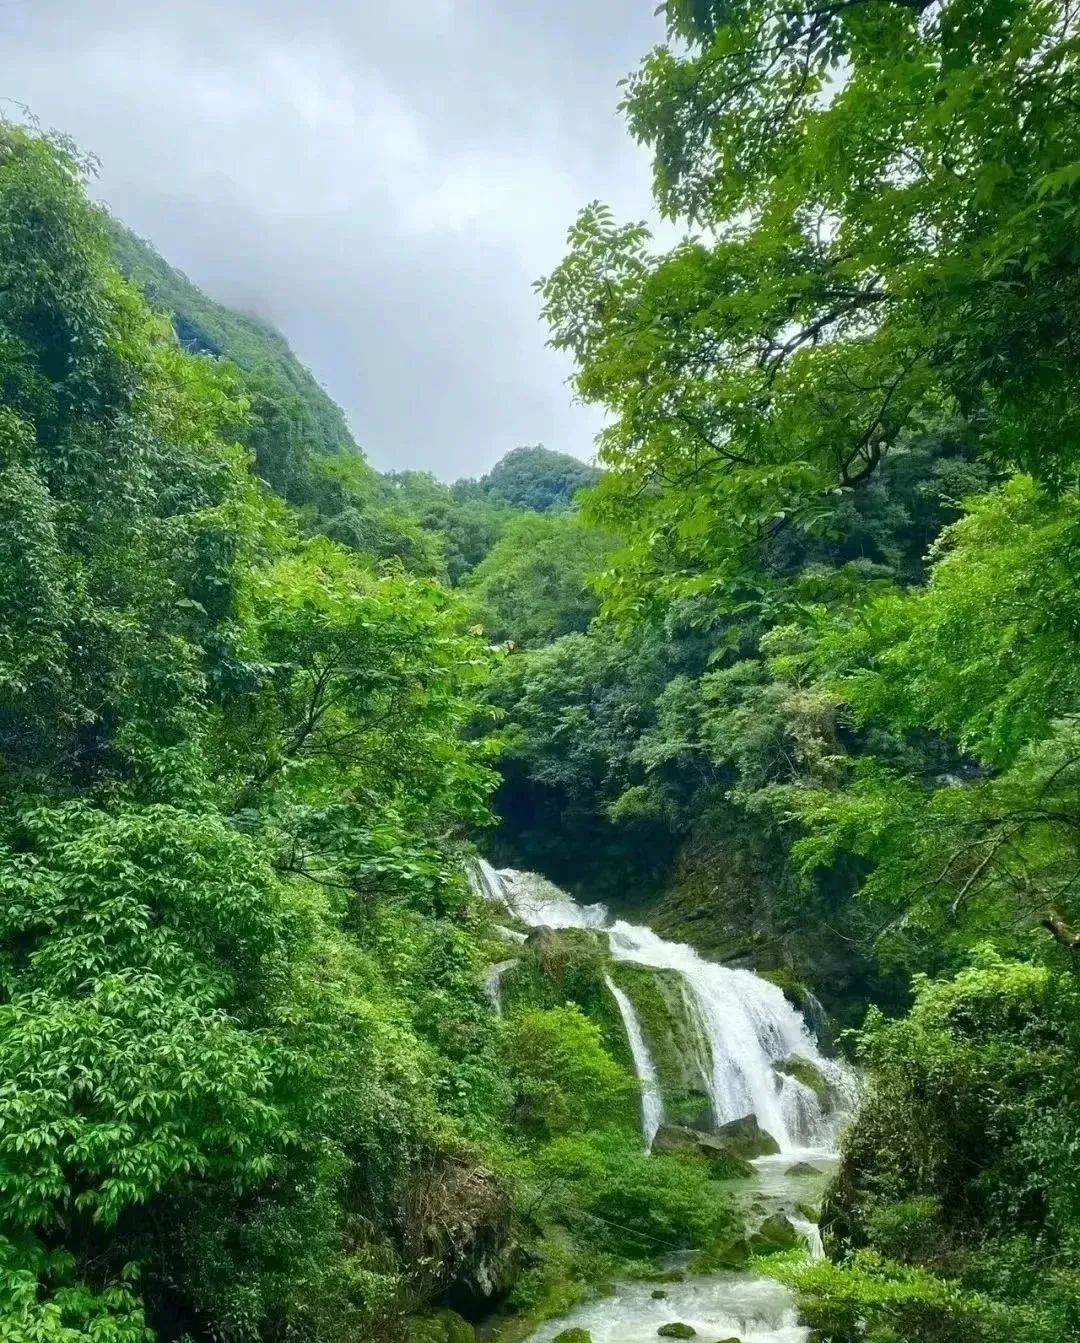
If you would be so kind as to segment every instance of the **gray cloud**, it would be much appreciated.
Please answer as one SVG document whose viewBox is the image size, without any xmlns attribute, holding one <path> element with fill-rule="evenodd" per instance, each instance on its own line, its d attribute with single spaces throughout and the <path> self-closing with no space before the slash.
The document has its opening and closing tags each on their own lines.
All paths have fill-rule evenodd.
<svg viewBox="0 0 1080 1343">
<path fill-rule="evenodd" d="M 588 458 L 598 417 L 571 402 L 565 362 L 547 348 L 530 283 L 562 256 L 564 233 L 580 205 L 597 196 L 634 219 L 649 213 L 648 165 L 616 114 L 617 82 L 662 35 L 648 0 L 224 0 L 0 0 L 0 95 L 26 102 L 44 124 L 67 132 L 102 160 L 98 190 L 118 215 L 214 296 L 254 310 L 276 322 L 347 413 L 359 440 L 379 467 L 418 466 L 448 478 L 481 472 L 516 443 L 539 441 Z"/>
</svg>

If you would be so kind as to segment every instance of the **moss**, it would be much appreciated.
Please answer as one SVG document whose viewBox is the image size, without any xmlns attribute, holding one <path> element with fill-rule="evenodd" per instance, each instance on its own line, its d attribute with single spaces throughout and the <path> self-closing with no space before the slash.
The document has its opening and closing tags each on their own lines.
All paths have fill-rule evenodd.
<svg viewBox="0 0 1080 1343">
<path fill-rule="evenodd" d="M 406 1335 L 407 1343 L 475 1343 L 476 1337 L 474 1327 L 453 1310 L 440 1310 L 431 1313 L 409 1319 L 406 1324 Z"/>
<path fill-rule="evenodd" d="M 792 1077 L 813 1091 L 822 1102 L 829 1102 L 831 1098 L 831 1088 L 828 1080 L 814 1063 L 800 1055 L 793 1055 L 773 1066 L 777 1073 Z"/>
<path fill-rule="evenodd" d="M 787 967 L 776 968 L 758 971 L 759 975 L 781 989 L 788 1001 L 801 1013 L 808 1007 L 812 992 L 793 970 Z"/>
<path fill-rule="evenodd" d="M 713 1123 L 709 1097 L 712 1063 L 709 1045 L 683 977 L 677 971 L 658 969 L 625 962 L 615 962 L 610 969 L 611 978 L 630 996 L 655 1066 L 664 1105 L 665 1118 L 672 1123 L 707 1129 Z"/>
</svg>

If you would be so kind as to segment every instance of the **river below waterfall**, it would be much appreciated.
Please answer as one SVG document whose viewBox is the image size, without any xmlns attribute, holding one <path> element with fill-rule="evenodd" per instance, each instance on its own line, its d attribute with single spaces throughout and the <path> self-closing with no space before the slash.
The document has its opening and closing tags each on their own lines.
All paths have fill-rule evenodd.
<svg viewBox="0 0 1080 1343">
<path fill-rule="evenodd" d="M 604 905 L 582 905 L 539 875 L 511 870 L 498 872 L 482 860 L 475 875 L 476 888 L 531 927 L 590 929 L 607 934 L 613 959 L 677 975 L 708 1055 L 701 1064 L 716 1128 L 751 1115 L 781 1150 L 776 1155 L 756 1158 L 753 1178 L 717 1184 L 741 1212 L 748 1230 L 775 1215 L 784 1216 L 806 1241 L 808 1255 L 821 1255 L 820 1234 L 801 1209 L 819 1200 L 836 1161 L 836 1140 L 857 1103 L 857 1078 L 843 1062 L 823 1056 L 816 1033 L 778 987 L 750 971 L 709 962 L 690 946 L 666 940 L 647 927 L 612 919 Z M 547 1343 L 567 1327 L 586 1328 L 595 1343 L 654 1343 L 660 1326 L 677 1320 L 692 1327 L 705 1343 L 734 1339 L 744 1343 L 804 1343 L 810 1332 L 800 1324 L 789 1292 L 774 1280 L 747 1272 L 719 1272 L 660 1283 L 640 1281 L 618 1283 L 611 1295 L 581 1305 L 565 1317 L 545 1323 L 532 1337 L 531 1343 Z M 650 1148 L 665 1118 L 656 1070 L 630 996 L 608 977 L 606 981 L 626 1028 L 629 1049 L 642 1090 L 642 1124 L 645 1147 Z M 521 933 L 506 929 L 509 938 L 520 941 Z M 503 974 L 512 962 L 492 968 Z M 498 1007 L 498 975 L 493 996 Z"/>
</svg>

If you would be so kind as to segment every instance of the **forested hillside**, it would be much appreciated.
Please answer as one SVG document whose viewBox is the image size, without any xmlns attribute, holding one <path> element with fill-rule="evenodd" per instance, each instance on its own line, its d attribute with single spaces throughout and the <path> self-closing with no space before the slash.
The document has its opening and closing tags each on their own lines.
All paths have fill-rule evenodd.
<svg viewBox="0 0 1080 1343">
<path fill-rule="evenodd" d="M 707 1197 L 704 1173 L 640 1154 L 632 1078 L 621 1039 L 606 1048 L 599 1028 L 559 995 L 524 1012 L 504 1035 L 483 983 L 504 942 L 470 892 L 462 862 L 495 780 L 489 744 L 467 734 L 492 657 L 466 604 L 441 583 L 342 538 L 322 493 L 293 507 L 267 489 L 258 466 L 268 396 L 274 423 L 310 423 L 269 374 L 259 392 L 243 365 L 188 349 L 113 266 L 111 225 L 86 199 L 82 167 L 62 142 L 0 126 L 0 563 L 5 606 L 0 661 L 0 1190 L 0 1337 L 23 1343 L 281 1339 L 456 1338 L 470 1327 L 456 1314 L 417 1315 L 435 1303 L 478 1317 L 516 1294 L 516 1309 L 567 1300 L 618 1262 L 673 1239 L 708 1246 L 728 1228 L 724 1206 Z M 439 569 L 471 501 L 501 525 L 514 511 L 473 486 L 456 493 L 425 478 L 382 481 L 347 446 L 339 456 L 428 541 Z M 636 1231 L 605 1231 L 598 1210 L 624 1201 L 635 1206 Z M 322 446 L 313 439 L 295 459 L 319 480 Z M 547 1238 L 552 1180 L 561 1181 L 558 1239 Z"/>
</svg>

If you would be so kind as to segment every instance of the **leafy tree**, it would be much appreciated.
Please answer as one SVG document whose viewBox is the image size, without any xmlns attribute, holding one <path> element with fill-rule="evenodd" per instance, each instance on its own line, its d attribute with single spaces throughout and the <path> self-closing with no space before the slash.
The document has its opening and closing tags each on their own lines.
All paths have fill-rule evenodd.
<svg viewBox="0 0 1080 1343">
<path fill-rule="evenodd" d="M 624 104 L 633 134 L 653 150 L 657 201 L 672 219 L 688 219 L 703 232 L 657 257 L 642 226 L 618 226 L 604 206 L 589 206 L 571 232 L 569 257 L 540 285 L 554 343 L 576 357 L 578 394 L 612 413 L 599 444 L 606 476 L 594 507 L 632 539 L 615 588 L 631 607 L 641 601 L 640 582 L 662 594 L 704 585 L 718 592 L 779 529 L 822 527 L 847 491 L 870 479 L 906 429 L 919 428 L 956 406 L 970 417 L 987 457 L 1058 487 L 1072 479 L 1075 405 L 1075 240 L 1078 132 L 1072 93 L 1078 72 L 1071 14 L 1054 3 L 954 8 L 860 0 L 852 5 L 670 5 L 673 42 L 650 55 L 629 83 Z"/>
<path fill-rule="evenodd" d="M 470 575 L 467 585 L 471 601 L 488 634 L 498 641 L 511 640 L 515 645 L 534 646 L 545 644 L 568 633 L 585 631 L 600 605 L 590 585 L 591 578 L 603 566 L 613 546 L 607 537 L 572 514 L 522 515 L 507 526 L 499 540 Z"/>
</svg>

